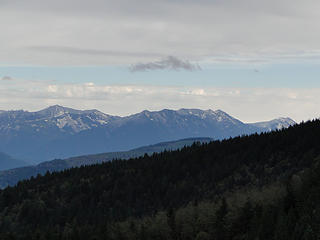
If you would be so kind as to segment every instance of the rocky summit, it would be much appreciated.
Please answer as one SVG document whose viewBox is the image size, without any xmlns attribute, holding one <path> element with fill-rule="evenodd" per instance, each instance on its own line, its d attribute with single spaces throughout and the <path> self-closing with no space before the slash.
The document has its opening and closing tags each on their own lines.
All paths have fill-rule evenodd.
<svg viewBox="0 0 320 240">
<path fill-rule="evenodd" d="M 96 110 L 77 110 L 56 105 L 36 112 L 30 112 L 21 110 L 15 111 L 0 111 L 0 152 L 4 152 L 15 158 L 25 160 L 31 163 L 36 163 L 57 158 L 63 158 L 86 154 L 126 150 L 145 145 L 191 137 L 209 137 L 215 139 L 222 139 L 247 134 L 285 128 L 296 123 L 291 118 L 281 118 L 266 122 L 247 124 L 237 119 L 220 110 L 181 109 L 179 110 L 143 111 L 139 113 L 123 117 L 109 115 Z"/>
</svg>

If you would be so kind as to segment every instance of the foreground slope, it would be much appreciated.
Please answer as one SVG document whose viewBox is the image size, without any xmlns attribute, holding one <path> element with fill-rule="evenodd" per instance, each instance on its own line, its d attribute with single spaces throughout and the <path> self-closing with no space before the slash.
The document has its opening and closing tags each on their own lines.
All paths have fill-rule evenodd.
<svg viewBox="0 0 320 240">
<path fill-rule="evenodd" d="M 26 166 L 22 167 L 11 165 L 13 169 L 2 171 L 0 171 L 0 188 L 3 188 L 7 186 L 12 186 L 16 184 L 20 180 L 28 179 L 33 176 L 37 176 L 39 174 L 45 174 L 48 170 L 49 172 L 60 171 L 74 167 L 79 167 L 85 165 L 90 165 L 110 161 L 114 159 L 126 159 L 143 156 L 145 154 L 150 154 L 161 152 L 165 150 L 176 150 L 184 147 L 185 146 L 191 146 L 194 142 L 205 143 L 212 141 L 212 139 L 208 138 L 189 138 L 175 141 L 159 143 L 154 145 L 145 146 L 135 149 L 128 151 L 118 152 L 114 152 L 91 155 L 79 156 L 66 159 L 57 159 L 50 161 L 44 162 L 34 166 Z M 1 152 L 0 154 L 0 160 L 1 158 Z M 18 167 L 20 168 L 13 168 Z"/>
<path fill-rule="evenodd" d="M 318 168 L 320 160 L 320 120 L 305 123 L 279 131 L 235 138 L 201 145 L 195 144 L 177 151 L 167 152 L 126 160 L 119 160 L 91 166 L 82 167 L 36 177 L 28 181 L 21 182 L 16 186 L 0 191 L 0 232 L 10 239 L 175 239 L 315 239 L 319 230 L 319 185 L 320 173 Z"/>
<path fill-rule="evenodd" d="M 146 145 L 155 144 L 161 142 L 193 137 L 210 137 L 216 139 L 221 139 L 239 135 L 265 131 L 289 126 L 295 123 L 289 119 L 282 121 L 278 119 L 274 120 L 275 124 L 247 124 L 240 121 L 220 110 L 181 109 L 176 111 L 166 109 L 159 111 L 143 111 L 139 113 L 124 117 L 112 116 L 96 110 L 89 110 L 81 111 L 56 105 L 37 112 L 17 111 L 0 111 L 0 151 L 4 151 L 15 158 L 31 160 L 37 163 L 57 158 L 65 158 L 75 156 L 100 153 L 105 152 L 124 151 Z"/>
</svg>

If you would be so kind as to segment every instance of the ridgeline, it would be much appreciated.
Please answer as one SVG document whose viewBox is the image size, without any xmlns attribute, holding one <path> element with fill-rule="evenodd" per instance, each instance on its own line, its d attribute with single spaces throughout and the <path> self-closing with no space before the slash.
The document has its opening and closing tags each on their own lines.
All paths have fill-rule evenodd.
<svg viewBox="0 0 320 240">
<path fill-rule="evenodd" d="M 169 151 L 127 160 L 116 160 L 100 164 L 69 169 L 61 172 L 50 173 L 20 182 L 14 187 L 9 187 L 0 191 L 0 239 L 48 239 L 53 240 L 86 239 L 167 239 L 171 240 L 242 239 L 316 239 L 320 234 L 320 171 L 319 167 L 320 157 L 320 120 L 314 120 L 284 129 L 268 133 L 255 134 L 202 144 L 198 143 L 175 151 Z"/>
</svg>

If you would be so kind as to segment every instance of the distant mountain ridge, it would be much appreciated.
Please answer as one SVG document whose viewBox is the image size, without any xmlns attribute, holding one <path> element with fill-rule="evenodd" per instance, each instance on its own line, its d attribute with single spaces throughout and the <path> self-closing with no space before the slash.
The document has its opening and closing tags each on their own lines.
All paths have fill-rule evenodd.
<svg viewBox="0 0 320 240">
<path fill-rule="evenodd" d="M 141 147 L 127 151 L 119 152 L 111 152 L 99 154 L 79 156 L 66 159 L 57 159 L 49 161 L 44 162 L 34 166 L 28 166 L 20 167 L 8 170 L 0 171 L 0 188 L 3 188 L 9 185 L 12 186 L 16 184 L 20 180 L 28 179 L 33 176 L 37 176 L 39 174 L 45 174 L 48 170 L 49 172 L 60 171 L 74 167 L 80 167 L 80 166 L 96 164 L 113 160 L 114 159 L 126 159 L 139 157 L 145 154 L 152 155 L 153 153 L 157 153 L 161 152 L 165 150 L 175 150 L 180 149 L 186 146 L 190 146 L 194 143 L 208 143 L 214 139 L 208 138 L 189 138 L 175 141 L 165 142 L 160 143 L 152 145 L 146 146 Z M 1 152 L 0 154 L 0 160 L 1 158 Z"/>
<path fill-rule="evenodd" d="M 88 110 L 82 111 L 55 105 L 37 112 L 17 111 L 0 111 L 0 150 L 16 158 L 26 159 L 37 163 L 51 159 L 106 152 L 123 151 L 145 145 L 155 144 L 161 142 L 193 137 L 210 137 L 216 139 L 221 139 L 239 135 L 272 130 L 290 126 L 295 122 L 288 118 L 276 119 L 270 122 L 246 124 L 222 111 L 191 109 L 170 110 L 166 109 L 159 111 L 145 111 L 125 117 L 113 116 L 103 113 L 97 110 Z"/>
<path fill-rule="evenodd" d="M 295 124 L 296 122 L 289 118 L 279 118 L 274 120 L 263 122 L 254 123 L 251 125 L 258 127 L 263 128 L 268 131 L 271 131 L 277 129 L 279 130 L 283 128 L 287 128 L 290 126 Z"/>
<path fill-rule="evenodd" d="M 8 169 L 16 168 L 28 165 L 29 164 L 21 160 L 15 159 L 5 153 L 1 152 L 0 153 L 0 171 Z"/>
</svg>

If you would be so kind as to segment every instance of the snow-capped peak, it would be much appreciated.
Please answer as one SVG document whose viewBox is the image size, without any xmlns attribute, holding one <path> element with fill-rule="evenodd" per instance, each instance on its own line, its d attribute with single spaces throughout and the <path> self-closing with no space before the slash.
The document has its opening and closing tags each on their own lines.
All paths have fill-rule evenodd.
<svg viewBox="0 0 320 240">
<path fill-rule="evenodd" d="M 288 127 L 293 125 L 297 123 L 296 122 L 290 118 L 286 117 L 282 117 L 280 118 L 274 119 L 270 121 L 267 121 L 254 123 L 251 125 L 258 127 L 263 128 L 268 131 L 270 131 L 274 129 L 278 129 L 279 130 L 283 128 L 288 128 Z"/>
<path fill-rule="evenodd" d="M 239 126 L 250 125 L 266 131 L 277 129 L 285 128 L 296 123 L 291 118 L 279 118 L 271 121 L 249 124 L 245 124 L 229 115 L 225 112 L 221 110 L 182 109 L 176 110 L 165 109 L 158 111 L 151 111 L 145 110 L 139 113 L 124 117 L 120 117 L 108 115 L 96 110 L 77 110 L 57 105 L 55 105 L 37 112 L 11 111 L 0 111 L 1 116 L 0 123 L 0 130 L 2 129 L 18 131 L 21 127 L 29 127 L 36 131 L 41 131 L 44 129 L 58 128 L 63 132 L 75 133 L 95 128 L 112 126 L 114 128 L 124 125 L 132 121 L 141 123 L 147 121 L 155 122 L 169 126 L 171 123 L 174 126 L 188 126 L 193 123 L 196 126 L 218 126 L 224 129 Z M 7 113 L 5 116 L 3 113 Z"/>
</svg>

